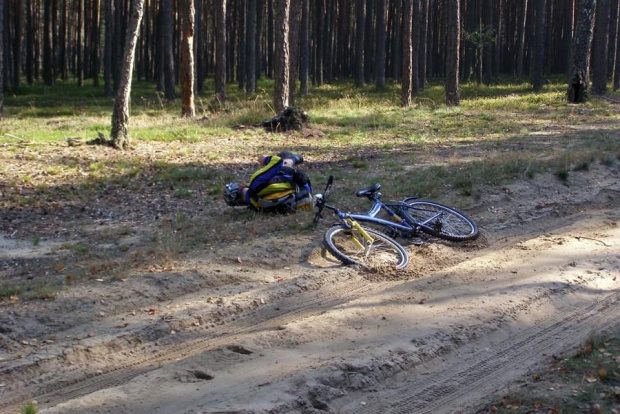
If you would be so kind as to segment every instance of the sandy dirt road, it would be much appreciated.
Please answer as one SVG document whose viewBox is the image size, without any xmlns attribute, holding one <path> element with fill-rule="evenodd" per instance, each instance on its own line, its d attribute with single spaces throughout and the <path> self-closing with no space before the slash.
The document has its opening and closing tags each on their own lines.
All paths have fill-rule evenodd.
<svg viewBox="0 0 620 414">
<path fill-rule="evenodd" d="M 544 362 L 583 343 L 589 333 L 619 325 L 620 315 L 620 167 L 597 166 L 590 171 L 575 174 L 570 186 L 558 185 L 550 175 L 489 190 L 467 211 L 480 225 L 483 235 L 477 242 L 461 245 L 436 242 L 419 247 L 410 245 L 411 263 L 407 271 L 374 273 L 341 266 L 321 254 L 319 233 L 286 243 L 276 263 L 233 260 L 251 247 L 240 243 L 221 250 L 191 255 L 181 266 L 125 281 L 95 282 L 64 291 L 55 301 L 13 305 L 2 309 L 3 350 L 0 363 L 0 413 L 16 413 L 24 402 L 35 399 L 41 413 L 426 413 L 474 412 L 496 392 Z M 4 238 L 4 251 L 28 255 L 30 249 Z"/>
</svg>

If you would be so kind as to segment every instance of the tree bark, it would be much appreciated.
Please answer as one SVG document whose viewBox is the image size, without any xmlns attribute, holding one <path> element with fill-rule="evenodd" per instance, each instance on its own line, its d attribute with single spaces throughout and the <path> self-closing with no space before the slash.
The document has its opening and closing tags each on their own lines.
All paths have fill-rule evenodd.
<svg viewBox="0 0 620 414">
<path fill-rule="evenodd" d="M 365 24 L 365 0 L 357 0 L 356 5 L 356 11 L 357 15 L 356 22 L 356 31 L 355 54 L 356 58 L 355 71 L 355 86 L 360 87 L 364 86 L 364 46 Z"/>
<path fill-rule="evenodd" d="M 77 21 L 77 41 L 76 50 L 77 54 L 76 73 L 78 87 L 82 87 L 84 78 L 84 48 L 83 44 L 84 32 L 84 0 L 78 0 Z"/>
<path fill-rule="evenodd" d="M 289 45 L 289 62 L 290 66 L 289 71 L 289 106 L 295 106 L 295 97 L 296 83 L 298 72 L 299 40 L 300 8 L 300 0 L 290 0 Z"/>
<path fill-rule="evenodd" d="M 569 80 L 567 97 L 569 102 L 574 103 L 582 103 L 587 102 L 589 95 L 589 67 L 593 33 L 594 16 L 596 7 L 596 0 L 577 0 L 576 16 L 577 20 L 572 44 L 571 61 L 571 74 Z"/>
<path fill-rule="evenodd" d="M 245 89 L 246 93 L 256 93 L 256 62 L 257 58 L 256 47 L 256 21 L 257 13 L 256 0 L 246 0 L 246 33 L 245 43 L 246 47 L 245 84 Z"/>
<path fill-rule="evenodd" d="M 565 10 L 563 19 L 564 25 L 562 36 L 562 51 L 561 56 L 563 56 L 564 72 L 567 76 L 570 72 L 571 68 L 571 47 L 573 35 L 573 29 L 575 20 L 574 7 L 574 0 L 567 0 L 565 4 L 564 3 Z"/>
<path fill-rule="evenodd" d="M 519 28 L 517 50 L 517 78 L 520 82 L 523 76 L 524 59 L 525 43 L 525 35 L 526 27 L 528 12 L 528 0 L 522 0 L 523 5 Z"/>
<path fill-rule="evenodd" d="M 122 70 L 120 82 L 115 101 L 112 118 L 111 139 L 112 144 L 115 148 L 122 149 L 129 149 L 131 144 L 128 126 L 130 107 L 130 99 L 132 75 L 135 57 L 135 51 L 139 33 L 139 29 L 144 9 L 144 4 L 145 0 L 132 0 L 132 7 L 129 25 L 126 36 Z"/>
<path fill-rule="evenodd" d="M 543 75 L 545 50 L 545 6 L 546 0 L 538 0 L 536 14 L 535 52 L 532 75 L 532 84 L 535 91 L 541 90 L 543 85 Z"/>
<path fill-rule="evenodd" d="M 596 20 L 594 28 L 592 67 L 592 92 L 597 95 L 605 95 L 607 87 L 607 72 L 608 64 L 607 60 L 608 54 L 609 20 L 609 0 L 597 0 L 596 11 Z"/>
<path fill-rule="evenodd" d="M 302 2 L 301 38 L 300 49 L 301 54 L 300 67 L 300 92 L 303 96 L 308 94 L 309 63 L 310 51 L 310 39 L 309 35 L 310 31 L 310 0 L 301 0 Z"/>
<path fill-rule="evenodd" d="M 615 18 L 618 20 L 617 27 L 617 33 L 615 45 L 615 62 L 613 76 L 613 90 L 615 91 L 620 88 L 620 8 L 619 6 L 618 14 Z"/>
<path fill-rule="evenodd" d="M 4 1 L 0 1 L 0 119 L 4 118 L 3 117 L 4 103 L 4 49 Z"/>
<path fill-rule="evenodd" d="M 412 23 L 413 0 L 405 0 L 403 3 L 403 18 L 402 22 L 403 30 L 403 62 L 402 77 L 401 106 L 406 107 L 411 106 L 412 102 L 413 85 L 412 83 L 413 79 L 412 56 L 413 51 L 412 36 Z"/>
<path fill-rule="evenodd" d="M 182 17 L 183 36 L 181 50 L 181 93 L 182 97 L 181 108 L 182 117 L 195 118 L 194 88 L 195 86 L 195 70 L 194 53 L 195 9 L 194 4 L 194 0 L 181 0 L 180 6 Z"/>
<path fill-rule="evenodd" d="M 22 58 L 22 51 L 23 11 L 23 0 L 16 0 L 14 4 L 15 9 L 13 14 L 14 22 L 13 61 L 13 77 L 12 82 L 14 90 L 18 90 L 20 85 L 20 81 Z"/>
<path fill-rule="evenodd" d="M 421 21 L 420 28 L 421 32 L 420 41 L 419 59 L 418 69 L 419 87 L 420 91 L 424 90 L 426 81 L 427 61 L 427 52 L 428 30 L 428 20 L 429 0 L 421 0 Z"/>
<path fill-rule="evenodd" d="M 164 94 L 165 98 L 169 103 L 175 99 L 175 72 L 174 63 L 173 40 L 173 0 L 162 0 L 160 12 L 162 15 L 162 19 L 163 51 Z"/>
<path fill-rule="evenodd" d="M 104 92 L 106 96 L 111 96 L 113 91 L 112 78 L 112 48 L 114 25 L 113 12 L 112 7 L 113 3 L 112 0 L 106 0 L 105 20 L 104 59 Z"/>
<path fill-rule="evenodd" d="M 35 26 L 34 19 L 35 9 L 34 4 L 34 0 L 28 0 L 27 10 L 26 35 L 26 77 L 28 85 L 32 85 L 34 82 L 34 58 L 35 50 L 34 39 L 36 31 Z"/>
<path fill-rule="evenodd" d="M 420 94 L 419 78 L 419 64 L 420 42 L 420 30 L 421 32 L 420 24 L 421 20 L 420 11 L 421 11 L 420 0 L 413 0 L 412 21 L 412 86 L 414 97 Z"/>
<path fill-rule="evenodd" d="M 385 88 L 386 82 L 385 78 L 386 66 L 386 31 L 387 27 L 386 16 L 386 0 L 377 0 L 377 20 L 376 25 L 377 29 L 376 44 L 376 69 L 375 80 L 376 88 L 379 89 Z"/>
<path fill-rule="evenodd" d="M 216 27 L 215 31 L 216 41 L 216 54 L 215 77 L 215 99 L 219 104 L 223 104 L 226 100 L 226 86 L 227 58 L 226 60 L 227 46 L 226 17 L 226 0 L 216 0 Z"/>
<path fill-rule="evenodd" d="M 276 0 L 277 6 L 275 32 L 275 80 L 274 103 L 274 108 L 278 113 L 284 110 L 289 104 L 289 70 L 290 66 L 289 59 L 289 33 L 290 7 L 290 0 Z"/>
<path fill-rule="evenodd" d="M 376 64 L 373 52 L 373 36 L 374 32 L 373 28 L 374 0 L 366 0 L 365 34 L 364 44 L 365 42 L 364 50 L 365 48 L 364 55 L 365 56 L 364 63 L 364 75 L 366 83 L 371 83 L 373 75 L 372 67 Z M 327 60 L 331 63 L 331 58 Z M 333 39 L 330 35 L 329 40 Z"/>
<path fill-rule="evenodd" d="M 54 82 L 53 68 L 52 39 L 53 34 L 52 33 L 52 0 L 44 0 L 44 24 L 43 47 L 43 78 L 45 86 L 52 86 Z"/>
<path fill-rule="evenodd" d="M 459 58 L 460 36 L 460 5 L 459 0 L 446 0 L 445 4 L 446 20 L 446 102 L 448 106 L 459 105 L 460 101 L 459 80 Z"/>
<path fill-rule="evenodd" d="M 93 7 L 92 14 L 93 20 L 91 30 L 91 72 L 93 79 L 93 86 L 98 88 L 99 84 L 100 60 L 100 0 L 93 0 Z"/>
</svg>

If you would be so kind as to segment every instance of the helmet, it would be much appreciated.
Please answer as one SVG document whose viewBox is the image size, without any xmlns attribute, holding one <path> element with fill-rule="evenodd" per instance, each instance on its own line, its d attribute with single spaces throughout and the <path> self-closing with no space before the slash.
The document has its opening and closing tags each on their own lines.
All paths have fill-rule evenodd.
<svg viewBox="0 0 620 414">
<path fill-rule="evenodd" d="M 244 201 L 242 198 L 242 191 L 244 187 L 241 183 L 232 182 L 225 185 L 223 192 L 223 197 L 227 205 L 232 206 L 236 206 L 245 205 Z"/>
<path fill-rule="evenodd" d="M 277 154 L 280 158 L 285 159 L 291 159 L 294 166 L 295 165 L 303 163 L 303 157 L 304 156 L 287 151 L 281 151 L 281 152 Z"/>
</svg>

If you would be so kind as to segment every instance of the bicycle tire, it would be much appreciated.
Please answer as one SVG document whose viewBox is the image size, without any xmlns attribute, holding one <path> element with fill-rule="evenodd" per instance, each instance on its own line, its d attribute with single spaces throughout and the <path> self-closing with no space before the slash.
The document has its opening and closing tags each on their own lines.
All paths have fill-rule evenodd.
<svg viewBox="0 0 620 414">
<path fill-rule="evenodd" d="M 408 265 L 409 257 L 403 247 L 394 240 L 386 235 L 374 229 L 363 227 L 366 232 L 374 238 L 374 241 L 368 255 L 351 241 L 351 237 L 354 237 L 355 230 L 347 228 L 341 225 L 330 227 L 324 234 L 324 243 L 328 251 L 335 257 L 346 265 L 361 265 L 368 268 L 372 268 L 391 264 L 397 269 L 403 269 Z"/>
<path fill-rule="evenodd" d="M 400 210 L 404 219 L 410 224 L 419 226 L 420 230 L 436 237 L 451 241 L 460 241 L 475 240 L 479 235 L 479 230 L 475 222 L 464 213 L 457 210 L 451 207 L 438 203 L 432 201 L 409 198 L 403 201 L 407 206 L 401 205 Z M 441 212 L 441 221 L 435 220 L 425 224 L 421 224 L 437 215 Z"/>
</svg>

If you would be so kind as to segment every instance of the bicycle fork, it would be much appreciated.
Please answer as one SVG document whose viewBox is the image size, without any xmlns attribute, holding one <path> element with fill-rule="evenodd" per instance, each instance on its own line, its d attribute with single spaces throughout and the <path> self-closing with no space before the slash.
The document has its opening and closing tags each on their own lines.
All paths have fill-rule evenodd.
<svg viewBox="0 0 620 414">
<path fill-rule="evenodd" d="M 351 234 L 351 238 L 354 244 L 364 251 L 364 257 L 368 257 L 371 248 L 374 241 L 373 237 L 366 232 L 364 228 L 356 221 L 352 219 L 348 218 L 344 220 L 348 228 L 352 230 Z"/>
</svg>

